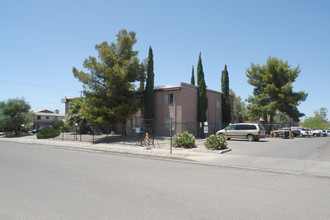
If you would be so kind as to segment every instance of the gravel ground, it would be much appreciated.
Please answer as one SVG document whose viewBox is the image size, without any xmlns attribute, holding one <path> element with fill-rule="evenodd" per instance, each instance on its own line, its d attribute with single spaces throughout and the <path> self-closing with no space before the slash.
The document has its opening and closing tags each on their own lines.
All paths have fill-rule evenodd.
<svg viewBox="0 0 330 220">
<path fill-rule="evenodd" d="M 37 139 L 35 135 L 17 136 L 5 136 L 0 134 L 0 141 L 6 141 L 23 143 L 34 144 L 48 145 L 57 147 L 75 149 L 80 150 L 101 151 L 115 152 L 118 153 L 133 154 L 151 156 L 158 156 L 170 158 L 179 158 L 198 161 L 204 161 L 214 159 L 221 156 L 221 151 L 217 150 L 207 150 L 204 146 L 205 139 L 196 139 L 196 148 L 189 149 L 177 148 L 172 148 L 172 154 L 170 154 L 170 137 L 162 137 L 154 140 L 154 144 L 147 148 L 145 144 L 141 145 L 141 141 L 139 137 L 129 137 L 123 138 L 119 136 L 110 136 L 102 135 L 104 136 L 96 135 L 93 142 L 93 136 L 89 135 L 76 135 L 72 133 L 65 133 L 67 134 L 62 134 L 56 138 L 52 139 Z"/>
</svg>

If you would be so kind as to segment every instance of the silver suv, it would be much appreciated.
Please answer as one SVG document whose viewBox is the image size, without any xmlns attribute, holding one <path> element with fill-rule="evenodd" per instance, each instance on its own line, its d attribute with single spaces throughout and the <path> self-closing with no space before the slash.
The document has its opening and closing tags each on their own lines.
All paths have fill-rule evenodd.
<svg viewBox="0 0 330 220">
<path fill-rule="evenodd" d="M 261 124 L 251 123 L 239 123 L 237 124 L 232 124 L 229 126 L 223 129 L 216 132 L 216 135 L 222 134 L 226 136 L 228 140 L 232 138 L 245 138 L 249 141 L 259 141 L 260 138 L 264 138 L 266 133 L 265 129 Z"/>
</svg>

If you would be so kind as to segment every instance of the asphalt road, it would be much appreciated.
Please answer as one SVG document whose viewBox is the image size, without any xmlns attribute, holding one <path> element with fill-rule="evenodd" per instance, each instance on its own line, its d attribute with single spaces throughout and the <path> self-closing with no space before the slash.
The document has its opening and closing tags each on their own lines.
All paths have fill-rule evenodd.
<svg viewBox="0 0 330 220">
<path fill-rule="evenodd" d="M 0 219 L 291 219 L 329 219 L 330 213 L 330 178 L 324 178 L 302 175 L 278 173 L 193 164 L 184 162 L 169 161 L 113 155 L 108 153 L 96 153 L 67 150 L 39 145 L 38 146 L 4 142 L 0 142 Z"/>
<path fill-rule="evenodd" d="M 330 137 L 310 137 L 312 138 L 304 137 L 305 138 L 299 137 L 292 140 L 288 139 L 276 138 L 266 138 L 262 139 L 258 142 L 249 142 L 245 140 L 235 140 L 233 139 L 228 141 L 229 147 L 233 149 L 228 155 L 239 155 L 250 156 L 267 157 L 287 159 L 311 160 L 320 161 L 326 161 L 330 162 Z"/>
</svg>

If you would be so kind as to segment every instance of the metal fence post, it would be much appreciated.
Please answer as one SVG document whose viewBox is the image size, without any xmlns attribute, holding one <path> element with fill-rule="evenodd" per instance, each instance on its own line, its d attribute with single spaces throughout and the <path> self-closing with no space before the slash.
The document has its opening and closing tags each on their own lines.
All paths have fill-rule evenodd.
<svg viewBox="0 0 330 220">
<path fill-rule="evenodd" d="M 170 154 L 172 154 L 172 118 L 170 118 L 170 135 L 171 139 L 170 144 Z"/>
<path fill-rule="evenodd" d="M 96 129 L 93 129 L 92 134 L 93 132 L 93 142 L 94 144 L 94 139 L 95 131 L 94 130 Z"/>
<path fill-rule="evenodd" d="M 109 126 L 107 126 L 107 138 L 105 139 L 107 139 L 106 143 L 108 144 L 108 140 L 109 132 Z"/>
</svg>

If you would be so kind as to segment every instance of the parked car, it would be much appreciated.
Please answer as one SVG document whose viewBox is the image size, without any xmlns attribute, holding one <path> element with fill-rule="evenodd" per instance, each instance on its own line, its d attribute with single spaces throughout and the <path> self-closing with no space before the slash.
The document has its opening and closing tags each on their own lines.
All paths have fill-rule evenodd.
<svg viewBox="0 0 330 220">
<path fill-rule="evenodd" d="M 312 133 L 310 129 L 302 128 L 300 130 L 301 134 L 299 134 L 303 137 L 310 136 L 312 135 Z"/>
<path fill-rule="evenodd" d="M 330 137 L 330 130 L 327 130 L 325 131 L 327 136 Z"/>
<path fill-rule="evenodd" d="M 315 134 L 315 136 L 324 137 L 326 136 L 325 132 L 321 130 L 316 130 L 314 131 L 316 135 L 317 134 L 316 136 Z M 313 132 L 313 137 L 314 135 L 314 134 Z"/>
<path fill-rule="evenodd" d="M 293 133 L 294 137 L 299 136 L 301 133 L 299 129 L 283 128 L 281 128 L 277 130 L 272 131 L 277 135 L 275 136 L 283 136 L 284 134 L 284 132 L 291 131 Z"/>
<path fill-rule="evenodd" d="M 320 137 L 321 135 L 321 131 L 319 130 L 311 130 L 313 137 Z"/>
<path fill-rule="evenodd" d="M 322 130 L 321 135 L 322 133 L 322 137 L 327 137 L 328 136 L 326 130 Z"/>
<path fill-rule="evenodd" d="M 228 140 L 232 138 L 245 138 L 249 141 L 259 141 L 260 138 L 264 138 L 266 133 L 265 129 L 261 124 L 247 123 L 238 123 L 236 124 L 232 124 L 229 126 L 223 129 L 216 132 L 216 135 L 222 134 L 225 135 Z"/>
<path fill-rule="evenodd" d="M 35 129 L 30 132 L 33 134 L 35 134 L 39 131 L 45 127 L 41 127 L 36 129 Z"/>
</svg>

